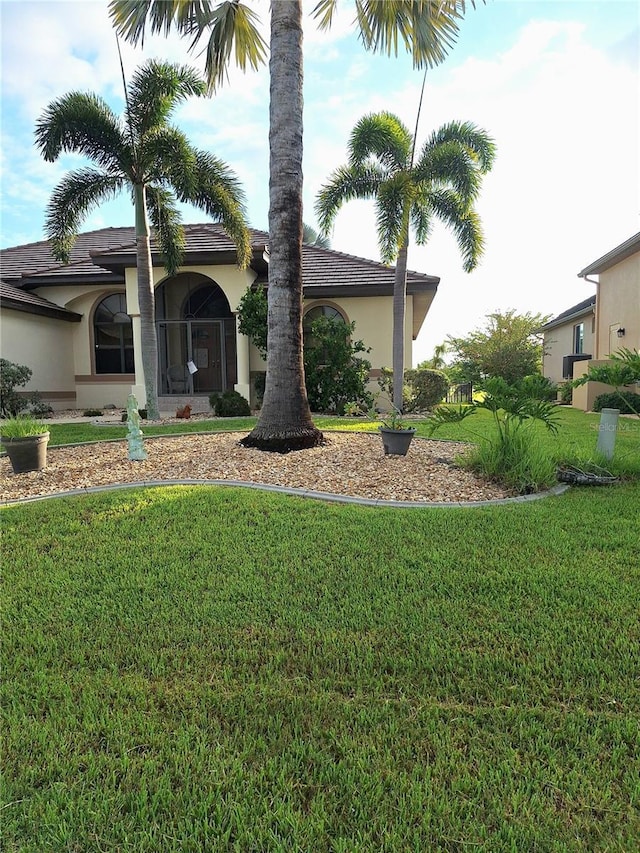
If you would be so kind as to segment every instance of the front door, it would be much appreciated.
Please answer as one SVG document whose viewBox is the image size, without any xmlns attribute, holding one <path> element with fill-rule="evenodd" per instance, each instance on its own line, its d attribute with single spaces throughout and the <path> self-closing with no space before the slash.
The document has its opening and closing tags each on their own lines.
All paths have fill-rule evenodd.
<svg viewBox="0 0 640 853">
<path fill-rule="evenodd" d="M 226 379 L 227 375 L 225 359 L 223 325 L 223 320 L 161 321 L 157 323 L 160 377 L 159 386 L 163 395 L 207 394 L 213 392 L 223 392 L 227 387 Z"/>
</svg>

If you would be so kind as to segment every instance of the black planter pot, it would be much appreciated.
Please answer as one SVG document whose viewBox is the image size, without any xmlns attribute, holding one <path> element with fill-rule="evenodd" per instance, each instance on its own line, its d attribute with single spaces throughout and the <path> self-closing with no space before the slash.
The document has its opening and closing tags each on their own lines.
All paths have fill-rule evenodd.
<svg viewBox="0 0 640 853">
<path fill-rule="evenodd" d="M 414 428 L 399 430 L 395 430 L 385 427 L 379 427 L 383 443 L 385 455 L 399 455 L 406 456 L 413 437 L 416 431 Z"/>
<path fill-rule="evenodd" d="M 1 442 L 10 460 L 14 473 L 22 473 L 40 470 L 46 467 L 47 457 L 47 447 L 50 435 L 48 431 L 37 435 L 17 438 L 0 437 Z"/>
</svg>

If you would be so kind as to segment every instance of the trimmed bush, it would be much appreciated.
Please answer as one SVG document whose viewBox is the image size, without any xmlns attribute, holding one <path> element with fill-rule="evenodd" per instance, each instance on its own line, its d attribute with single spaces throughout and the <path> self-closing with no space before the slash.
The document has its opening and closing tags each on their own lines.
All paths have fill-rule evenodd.
<svg viewBox="0 0 640 853">
<path fill-rule="evenodd" d="M 418 412 L 429 411 L 446 397 L 449 386 L 449 382 L 446 376 L 442 371 L 431 369 L 410 369 L 405 371 L 404 377 L 409 389 L 408 399 L 405 408 L 406 412 Z"/>
<path fill-rule="evenodd" d="M 209 398 L 211 407 L 218 417 L 238 417 L 247 416 L 251 414 L 250 406 L 247 400 L 238 392 L 234 390 L 228 390 L 221 394 L 212 393 Z"/>
<path fill-rule="evenodd" d="M 640 415 L 640 394 L 629 392 L 621 391 L 602 394 L 596 397 L 593 407 L 593 412 L 599 412 L 604 408 L 610 408 L 619 409 L 621 414 L 635 414 Z"/>
<path fill-rule="evenodd" d="M 32 377 L 32 371 L 29 367 L 11 362 L 5 359 L 0 359 L 0 409 L 3 417 L 14 417 L 29 406 L 29 397 L 19 394 L 16 389 L 25 386 Z"/>
</svg>

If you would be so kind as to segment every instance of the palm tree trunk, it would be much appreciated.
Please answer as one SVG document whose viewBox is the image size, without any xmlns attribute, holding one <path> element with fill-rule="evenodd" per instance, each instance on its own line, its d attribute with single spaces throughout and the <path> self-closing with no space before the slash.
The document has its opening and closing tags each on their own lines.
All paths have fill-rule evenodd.
<svg viewBox="0 0 640 853">
<path fill-rule="evenodd" d="M 403 407 L 404 348 L 405 328 L 406 294 L 406 282 L 408 247 L 408 230 L 397 258 L 394 281 L 393 302 L 392 360 L 393 380 L 393 407 L 402 413 Z"/>
<path fill-rule="evenodd" d="M 158 349 L 155 322 L 155 300 L 152 273 L 152 265 L 149 230 L 146 209 L 145 189 L 143 185 L 135 185 L 135 209 L 138 299 L 140 316 L 142 361 L 145 386 L 147 416 L 149 420 L 159 420 L 157 378 Z"/>
<path fill-rule="evenodd" d="M 305 388 L 302 346 L 302 84 L 303 78 L 301 0 L 274 0 L 271 5 L 270 80 L 270 163 L 268 341 L 266 386 L 260 417 L 253 431 L 241 441 L 244 445 L 281 452 L 317 446 L 324 438 L 312 421 Z"/>
</svg>

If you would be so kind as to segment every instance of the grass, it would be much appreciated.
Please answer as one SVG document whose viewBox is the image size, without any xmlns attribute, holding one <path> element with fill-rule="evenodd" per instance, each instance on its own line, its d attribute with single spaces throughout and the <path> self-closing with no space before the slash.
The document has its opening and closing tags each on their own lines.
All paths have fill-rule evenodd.
<svg viewBox="0 0 640 853">
<path fill-rule="evenodd" d="M 334 505 L 235 489 L 180 487 L 127 491 L 4 508 L 3 779 L 3 840 L 9 853 L 56 851 L 177 851 L 333 851 L 635 851 L 640 834 L 639 639 L 638 482 L 612 488 L 584 489 L 532 504 L 462 510 L 403 511 Z"/>
</svg>

